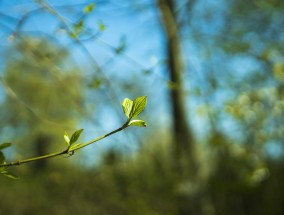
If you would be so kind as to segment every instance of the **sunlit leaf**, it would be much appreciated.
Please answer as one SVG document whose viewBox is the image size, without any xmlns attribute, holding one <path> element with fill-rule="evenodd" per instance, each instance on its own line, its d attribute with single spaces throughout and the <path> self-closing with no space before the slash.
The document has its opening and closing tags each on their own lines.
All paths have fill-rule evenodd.
<svg viewBox="0 0 284 215">
<path fill-rule="evenodd" d="M 71 145 L 77 141 L 84 129 L 79 129 L 81 130 L 77 130 L 76 133 L 75 131 L 70 140 L 70 145 Z"/>
<path fill-rule="evenodd" d="M 2 143 L 4 144 L 0 144 L 0 150 L 2 150 L 3 149 L 11 146 L 11 143 Z"/>
<path fill-rule="evenodd" d="M 146 127 L 147 125 L 147 123 L 145 121 L 141 120 L 132 120 L 127 124 L 130 126 L 135 126 Z"/>
<path fill-rule="evenodd" d="M 130 114 L 132 109 L 133 103 L 133 101 L 127 98 L 125 98 L 122 103 L 123 110 L 125 115 L 129 118 L 130 118 Z"/>
<path fill-rule="evenodd" d="M 70 139 L 66 131 L 64 133 L 64 138 L 67 145 L 68 146 L 70 146 Z"/>
<path fill-rule="evenodd" d="M 147 96 L 141 96 L 143 97 L 139 97 L 134 100 L 132 109 L 131 110 L 129 118 L 133 118 L 139 115 L 145 108 L 147 104 Z"/>
</svg>

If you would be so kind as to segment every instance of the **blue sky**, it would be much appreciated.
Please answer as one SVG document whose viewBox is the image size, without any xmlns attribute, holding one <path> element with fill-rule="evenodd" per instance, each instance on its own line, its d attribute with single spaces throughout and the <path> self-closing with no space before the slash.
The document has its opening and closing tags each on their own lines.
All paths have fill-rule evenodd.
<svg viewBox="0 0 284 215">
<path fill-rule="evenodd" d="M 143 115 L 149 123 L 147 130 L 133 128 L 129 131 L 120 133 L 100 144 L 94 145 L 92 150 L 99 153 L 110 147 L 117 147 L 117 141 L 124 151 L 135 151 L 138 145 L 139 136 L 144 135 L 152 129 L 163 126 L 163 133 L 169 132 L 170 126 L 170 114 L 167 82 L 168 78 L 163 61 L 165 61 L 163 32 L 159 19 L 159 15 L 155 7 L 143 8 L 143 12 L 133 7 L 129 7 L 123 2 L 108 4 L 103 1 L 97 1 L 97 6 L 86 20 L 86 30 L 92 32 L 99 32 L 99 23 L 103 22 L 106 26 L 106 30 L 97 37 L 83 43 L 98 65 L 104 69 L 105 74 L 109 79 L 114 78 L 127 82 L 133 85 L 138 84 L 137 89 L 143 89 L 141 95 L 149 95 L 149 106 Z M 192 89 L 205 82 L 206 68 L 212 68 L 222 76 L 227 71 L 234 71 L 233 77 L 241 80 L 247 72 L 256 69 L 256 64 L 246 56 L 241 56 L 222 62 L 227 57 L 222 51 L 215 48 L 213 39 L 223 27 L 223 14 L 228 12 L 223 1 L 206 0 L 206 6 L 200 2 L 195 10 L 208 10 L 209 21 L 200 17 L 196 17 L 196 21 L 192 27 L 200 27 L 202 43 L 196 43 L 198 40 L 189 27 L 184 33 L 183 47 L 186 52 L 184 57 L 188 67 L 185 78 L 186 89 L 189 96 Z M 92 78 L 94 74 L 94 67 L 86 53 L 76 46 L 67 33 L 59 29 L 58 18 L 46 12 L 40 11 L 31 15 L 26 21 L 21 30 L 28 33 L 52 38 L 62 45 L 67 47 L 71 50 L 72 60 L 83 72 L 85 78 Z M 11 32 L 6 28 L 15 29 L 19 18 L 23 17 L 26 13 L 40 7 L 34 1 L 14 0 L 16 1 L 2 0 L 0 4 L 0 14 L 5 14 L 10 17 L 0 21 L 0 45 L 2 49 L 0 53 L 0 61 L 3 61 L 5 48 L 10 46 Z M 82 122 L 82 127 L 87 128 L 85 132 L 86 137 L 93 136 L 93 127 L 96 126 L 96 134 L 101 134 L 116 128 L 123 119 L 123 115 L 116 112 L 121 111 L 120 102 L 131 94 L 122 89 L 114 89 L 118 99 L 116 106 L 109 98 L 104 100 L 104 104 L 112 103 L 99 112 L 98 122 L 86 121 Z M 78 21 L 85 6 L 91 1 L 65 1 L 48 1 L 63 17 L 66 23 L 70 25 Z M 205 101 L 192 96 L 188 108 L 196 133 L 202 137 L 207 132 L 209 121 L 208 116 L 198 115 L 196 111 Z M 225 101 L 234 95 L 227 91 L 223 90 L 210 98 L 216 109 L 221 108 Z M 235 126 L 233 121 L 225 119 L 220 126 L 223 130 L 227 130 L 232 136 L 240 134 L 234 132 Z M 113 50 L 119 46 L 124 37 L 127 50 L 121 55 L 116 56 Z M 144 74 L 145 69 L 152 69 L 151 73 Z M 0 69 L 6 64 L 1 62 Z M 70 8 L 62 7 L 71 4 Z M 215 53 L 205 53 L 209 50 Z M 93 102 L 98 102 L 95 97 Z M 223 35 L 226 40 L 227 35 Z M 206 21 L 210 22 L 204 25 Z"/>
<path fill-rule="evenodd" d="M 162 30 L 155 9 L 148 9 L 144 13 L 121 11 L 117 11 L 117 5 L 106 4 L 106 5 L 98 3 L 92 14 L 91 13 L 86 21 L 87 28 L 94 32 L 98 32 L 98 26 L 99 22 L 103 22 L 106 26 L 106 30 L 100 34 L 99 38 L 90 41 L 84 42 L 84 46 L 86 47 L 99 66 L 103 66 L 109 60 L 115 59 L 110 65 L 106 67 L 106 76 L 132 80 L 134 76 L 137 77 L 140 85 L 148 85 L 140 95 L 149 95 L 149 109 L 151 108 L 151 116 L 148 129 L 160 123 L 168 124 L 168 109 L 166 105 L 166 97 L 165 92 L 162 86 L 166 87 L 167 83 L 167 76 L 159 66 L 159 60 L 163 58 L 163 49 Z M 82 70 L 86 78 L 94 76 L 94 68 L 90 61 L 77 45 L 72 45 L 72 41 L 66 33 L 59 30 L 58 19 L 48 13 L 40 11 L 31 14 L 22 26 L 21 31 L 37 35 L 54 36 L 57 41 L 65 46 L 71 47 L 72 59 Z M 137 147 L 137 136 L 142 135 L 147 131 L 142 129 L 130 128 L 130 131 L 122 132 L 107 140 L 100 144 L 93 146 L 94 150 L 99 153 L 109 147 L 117 147 L 117 142 L 120 142 L 124 151 L 134 151 Z M 11 30 L 15 29 L 19 20 L 28 12 L 35 10 L 39 6 L 33 1 L 12 1 L 6 0 L 0 2 L 0 12 L 16 19 L 10 23 L 7 17 L 2 23 L 8 23 Z M 77 14 L 81 14 L 87 1 L 59 1 L 48 1 L 63 16 L 67 23 L 76 22 L 78 18 Z M 120 125 L 122 118 L 121 114 L 119 117 L 113 109 L 114 103 L 100 112 L 100 116 L 95 124 L 97 125 L 96 132 L 97 136 L 116 128 Z M 0 26 L 1 47 L 6 48 L 14 44 L 10 41 L 12 32 L 7 29 Z M 126 37 L 126 52 L 118 57 L 114 55 L 113 49 L 119 46 L 122 37 Z M 87 130 L 83 133 L 88 137 L 94 136 L 93 126 L 93 122 L 83 121 L 82 126 Z M 72 5 L 77 3 L 76 11 L 69 12 L 60 5 Z M 117 95 L 120 101 L 131 95 L 118 89 L 121 93 Z M 154 68 L 150 74 L 144 75 L 143 71 L 150 68 Z M 117 103 L 117 109 L 121 109 L 120 103 Z M 2 62 L 4 57 L 2 52 L 0 57 Z M 145 112 L 145 118 L 150 112 Z M 2 96 L 4 91 L 2 88 Z"/>
<path fill-rule="evenodd" d="M 142 83 L 147 85 L 141 93 L 144 95 L 149 95 L 149 110 L 151 110 L 151 120 L 150 124 L 157 126 L 159 123 L 165 125 L 170 124 L 167 92 L 167 82 L 168 78 L 165 72 L 163 62 L 164 58 L 164 48 L 163 30 L 160 24 L 159 15 L 155 7 L 146 8 L 142 13 L 133 8 L 126 8 L 125 4 L 104 4 L 102 0 L 97 5 L 93 12 L 86 20 L 87 28 L 94 32 L 98 31 L 98 23 L 103 22 L 106 26 L 106 30 L 101 34 L 99 38 L 84 43 L 85 46 L 99 65 L 102 66 L 110 59 L 115 58 L 114 62 L 107 68 L 106 75 L 110 77 L 120 77 L 123 79 L 138 77 Z M 72 55 L 73 59 L 85 74 L 86 78 L 93 75 L 93 66 L 82 50 L 76 46 L 70 46 L 70 38 L 66 33 L 58 30 L 58 19 L 46 12 L 40 12 L 32 15 L 23 26 L 22 30 L 34 34 L 45 32 L 49 35 L 54 36 L 56 40 L 72 49 Z M 88 1 L 59 1 L 49 1 L 49 4 L 57 10 L 64 18 L 68 24 L 78 21 L 78 14 L 82 14 L 84 7 Z M 0 3 L 0 11 L 18 18 L 22 17 L 27 12 L 39 7 L 34 1 L 12 1 L 5 0 Z M 186 43 L 186 49 L 190 56 L 190 61 L 189 70 L 196 73 L 195 77 L 197 86 L 199 82 L 199 74 L 202 70 L 203 64 L 201 56 L 203 55 L 201 48 L 191 43 Z M 191 100 L 189 108 L 192 112 L 192 116 L 196 117 L 193 121 L 198 132 L 205 132 L 206 122 L 195 114 L 195 109 L 200 103 Z M 126 37 L 127 51 L 122 56 L 115 56 L 112 49 L 118 47 L 122 37 Z M 107 131 L 114 124 L 118 123 L 120 119 L 108 114 L 101 113 L 103 117 L 101 119 L 101 126 L 103 126 L 105 120 L 114 122 L 106 124 L 108 127 L 101 129 Z M 79 5 L 70 14 L 69 10 L 60 6 L 73 5 Z M 7 46 L 7 38 L 11 34 L 8 31 L 3 37 L 3 46 Z M 143 70 L 153 67 L 153 71 L 148 75 L 143 75 Z M 126 92 L 122 92 L 118 96 L 120 100 L 129 96 Z M 192 76 L 190 75 L 188 81 L 185 75 L 186 84 L 191 82 Z M 214 2 L 209 1 L 210 7 L 217 7 Z M 206 33 L 214 33 L 211 29 L 204 29 Z M 18 22 L 14 22 L 13 29 Z"/>
</svg>

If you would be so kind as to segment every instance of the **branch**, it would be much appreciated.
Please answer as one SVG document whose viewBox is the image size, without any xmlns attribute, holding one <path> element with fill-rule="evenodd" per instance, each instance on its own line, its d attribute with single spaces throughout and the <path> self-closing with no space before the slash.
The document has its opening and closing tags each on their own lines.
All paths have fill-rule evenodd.
<svg viewBox="0 0 284 215">
<path fill-rule="evenodd" d="M 40 156 L 16 161 L 7 163 L 4 154 L 2 150 L 10 146 L 12 143 L 6 143 L 0 144 L 0 174 L 8 177 L 13 179 L 17 179 L 18 177 L 11 173 L 7 171 L 7 168 L 13 166 L 20 165 L 24 163 L 34 162 L 40 160 L 47 159 L 58 156 L 63 155 L 73 155 L 75 151 L 76 151 L 85 147 L 101 140 L 107 137 L 125 129 L 130 126 L 139 126 L 144 127 L 146 126 L 146 122 L 142 120 L 138 119 L 132 119 L 137 117 L 145 108 L 147 104 L 147 96 L 137 97 L 133 102 L 131 99 L 125 98 L 122 103 L 122 107 L 125 114 L 128 120 L 120 127 L 104 135 L 97 138 L 86 143 L 76 144 L 76 142 L 80 136 L 83 131 L 83 129 L 78 130 L 74 132 L 70 138 L 65 131 L 64 138 L 68 148 L 63 151 Z"/>
<path fill-rule="evenodd" d="M 46 159 L 59 156 L 62 155 L 67 155 L 74 154 L 74 152 L 80 149 L 96 142 L 105 138 L 118 132 L 123 130 L 129 126 L 130 125 L 124 124 L 124 125 L 117 129 L 104 135 L 99 137 L 84 144 L 77 145 L 77 146 L 73 148 L 71 146 L 71 150 L 69 149 L 63 150 L 65 151 L 53 153 L 41 156 L 30 158 L 22 160 L 15 161 L 7 163 L 0 164 L 0 168 L 3 167 L 7 167 L 24 164 L 25 163 L 34 162 L 40 160 Z"/>
</svg>

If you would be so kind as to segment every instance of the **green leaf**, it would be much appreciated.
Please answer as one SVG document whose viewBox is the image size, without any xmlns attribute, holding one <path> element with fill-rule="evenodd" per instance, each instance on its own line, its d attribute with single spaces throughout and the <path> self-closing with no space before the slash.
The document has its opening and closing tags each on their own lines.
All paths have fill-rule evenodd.
<svg viewBox="0 0 284 215">
<path fill-rule="evenodd" d="M 143 97 L 139 97 L 134 100 L 132 108 L 130 114 L 129 119 L 130 117 L 130 119 L 138 116 L 145 108 L 147 104 L 147 96 L 141 96 Z"/>
<path fill-rule="evenodd" d="M 95 9 L 96 5 L 95 3 L 92 3 L 88 5 L 84 8 L 84 11 L 86 14 L 90 13 Z"/>
<path fill-rule="evenodd" d="M 141 120 L 132 120 L 127 124 L 130 126 L 137 126 L 146 127 L 147 125 L 147 123 L 145 121 Z"/>
<path fill-rule="evenodd" d="M 11 146 L 11 143 L 2 143 L 4 144 L 0 144 L 0 150 L 2 150 L 3 149 Z"/>
<path fill-rule="evenodd" d="M 132 109 L 133 103 L 133 101 L 127 98 L 125 98 L 122 103 L 123 110 L 125 115 L 129 118 L 130 118 L 130 113 Z"/>
<path fill-rule="evenodd" d="M 64 138 L 66 143 L 69 148 L 70 145 L 70 139 L 66 131 L 64 133 Z"/>
<path fill-rule="evenodd" d="M 19 179 L 19 177 L 15 175 L 14 174 L 7 171 L 8 170 L 4 170 L 0 172 L 0 174 L 1 174 L 9 178 L 14 179 Z"/>
<path fill-rule="evenodd" d="M 84 129 L 79 129 L 81 130 L 77 130 L 76 133 L 75 131 L 71 137 L 70 141 L 70 145 L 71 145 L 77 141 Z"/>
</svg>

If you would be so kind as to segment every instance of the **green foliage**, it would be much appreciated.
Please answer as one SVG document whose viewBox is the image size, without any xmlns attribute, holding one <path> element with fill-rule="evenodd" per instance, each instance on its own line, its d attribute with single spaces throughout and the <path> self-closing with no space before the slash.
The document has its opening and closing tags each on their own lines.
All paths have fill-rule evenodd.
<svg viewBox="0 0 284 215">
<path fill-rule="evenodd" d="M 132 120 L 132 118 L 138 117 L 138 116 L 145 108 L 147 104 L 147 97 L 145 96 L 144 96 L 136 98 L 133 102 L 131 99 L 127 98 L 124 99 L 122 103 L 123 110 L 128 119 L 128 125 L 139 126 L 146 126 L 146 122 L 142 120 Z"/>
<path fill-rule="evenodd" d="M 70 129 L 74 128 L 79 120 L 83 120 L 87 113 L 83 106 L 85 102 L 84 87 L 82 74 L 78 68 L 70 61 L 68 50 L 57 44 L 47 39 L 34 37 L 20 37 L 7 52 L 6 66 L 3 72 L 3 79 L 4 81 L 2 86 L 6 93 L 3 101 L 0 106 L 1 124 L 1 128 L 10 127 L 9 132 L 2 132 L 3 139 L 14 137 L 13 142 L 14 149 L 19 154 L 30 156 L 47 154 L 51 151 L 56 151 L 62 148 L 58 143 L 62 142 L 62 134 L 66 128 Z M 64 161 L 59 164 L 64 166 Z M 46 162 L 47 167 L 50 162 Z"/>
<path fill-rule="evenodd" d="M 175 215 L 179 214 L 180 194 L 189 192 L 188 199 L 184 204 L 192 205 L 192 198 L 207 198 L 203 201 L 204 215 L 210 214 L 212 207 L 217 215 L 242 215 L 253 214 L 262 215 L 283 213 L 282 201 L 284 196 L 283 191 L 283 161 L 271 161 L 268 166 L 271 172 L 270 177 L 259 183 L 252 185 L 246 182 L 244 174 L 249 173 L 252 156 L 237 156 L 236 152 L 229 152 L 230 143 L 226 144 L 224 138 L 220 137 L 214 140 L 219 142 L 219 151 L 216 155 L 217 159 L 210 160 L 210 178 L 199 180 L 196 185 L 203 192 L 195 196 L 194 186 L 190 182 L 183 184 L 178 180 L 169 148 L 165 145 L 152 144 L 157 148 L 144 148 L 140 150 L 138 155 L 133 158 L 121 156 L 118 152 L 112 151 L 105 154 L 103 162 L 98 167 L 84 168 L 75 165 L 70 168 L 60 168 L 56 166 L 48 170 L 44 170 L 38 174 L 31 174 L 21 178 L 20 183 L 11 183 L 11 181 L 0 178 L 1 183 L 1 195 L 2 199 L 0 203 L 1 213 L 6 214 L 19 214 L 26 211 L 32 211 L 36 214 L 77 214 L 83 210 L 85 215 L 98 214 L 115 214 L 134 215 L 156 214 Z M 24 198 L 34 192 L 38 194 Z M 161 138 L 157 135 L 154 139 Z M 239 212 L 245 210 L 250 212 Z"/>
<path fill-rule="evenodd" d="M 86 19 L 90 14 L 95 9 L 96 5 L 95 3 L 92 3 L 88 5 L 84 8 L 84 15 L 74 24 L 71 32 L 69 32 L 70 36 L 75 39 L 78 39 L 81 34 L 84 33 L 85 27 L 85 21 Z M 102 33 L 104 31 L 106 27 L 103 22 L 100 21 L 99 24 L 99 29 Z"/>
<path fill-rule="evenodd" d="M 126 97 L 123 101 L 122 105 L 124 113 L 127 117 L 129 120 L 130 116 L 130 113 L 132 109 L 133 103 L 133 101 L 127 98 Z"/>
<path fill-rule="evenodd" d="M 68 148 L 68 152 L 71 151 L 72 151 L 77 148 L 81 145 L 83 144 L 75 144 L 80 136 L 84 129 L 81 129 L 76 131 L 72 134 L 71 139 L 69 137 L 66 131 L 64 134 L 64 138 L 67 144 Z"/>
<path fill-rule="evenodd" d="M 137 98 L 136 98 L 133 103 L 130 113 L 129 118 L 131 119 L 138 116 L 145 108 L 147 104 L 147 97 L 145 96 Z"/>
<path fill-rule="evenodd" d="M 66 143 L 69 148 L 70 145 L 70 139 L 66 131 L 64 133 L 64 138 Z"/>
<path fill-rule="evenodd" d="M 71 137 L 70 141 L 70 145 L 74 144 L 76 142 L 80 136 L 84 129 L 80 129 L 80 130 L 75 131 Z"/>
</svg>

